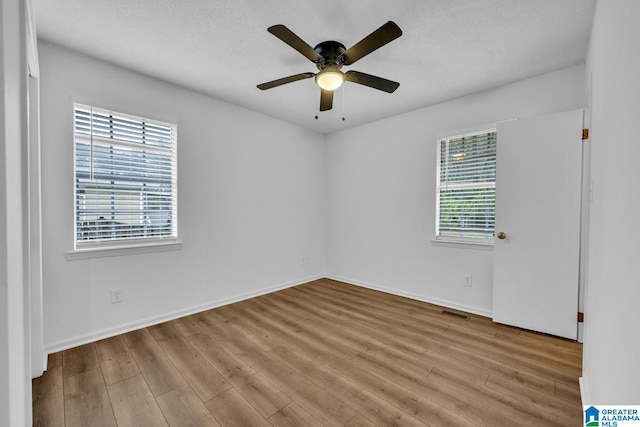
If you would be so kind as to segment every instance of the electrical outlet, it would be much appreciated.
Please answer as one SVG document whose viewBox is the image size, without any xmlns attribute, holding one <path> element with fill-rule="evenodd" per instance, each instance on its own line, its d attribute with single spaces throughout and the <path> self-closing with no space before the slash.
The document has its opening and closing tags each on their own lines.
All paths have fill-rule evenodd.
<svg viewBox="0 0 640 427">
<path fill-rule="evenodd" d="M 118 303 L 123 301 L 123 289 L 121 288 L 115 288 L 110 290 L 111 303 Z"/>
<path fill-rule="evenodd" d="M 472 287 L 472 276 L 470 275 L 464 275 L 464 286 L 468 287 Z"/>
<path fill-rule="evenodd" d="M 302 256 L 299 261 L 300 265 L 308 265 L 310 261 L 310 257 L 308 256 Z"/>
</svg>

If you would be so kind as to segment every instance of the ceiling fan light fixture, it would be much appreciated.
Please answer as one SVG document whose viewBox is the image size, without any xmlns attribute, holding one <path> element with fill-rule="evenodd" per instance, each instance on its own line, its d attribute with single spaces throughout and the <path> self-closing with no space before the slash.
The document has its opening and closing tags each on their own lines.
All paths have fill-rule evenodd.
<svg viewBox="0 0 640 427">
<path fill-rule="evenodd" d="M 256 85 L 258 89 L 265 90 L 301 80 L 314 77 L 317 86 L 321 88 L 320 111 L 331 110 L 333 105 L 334 91 L 347 81 L 389 93 L 393 93 L 399 86 L 397 82 L 361 72 L 350 70 L 345 73 L 340 71 L 343 66 L 352 64 L 402 35 L 401 29 L 393 21 L 388 21 L 348 49 L 340 42 L 329 40 L 321 42 L 313 48 L 284 25 L 280 24 L 271 26 L 266 30 L 297 51 L 317 66 L 318 73 L 309 72 L 297 74 Z"/>
<path fill-rule="evenodd" d="M 344 75 L 341 71 L 337 70 L 323 70 L 316 75 L 315 80 L 318 86 L 322 89 L 332 91 L 340 87 L 344 81 Z"/>
</svg>

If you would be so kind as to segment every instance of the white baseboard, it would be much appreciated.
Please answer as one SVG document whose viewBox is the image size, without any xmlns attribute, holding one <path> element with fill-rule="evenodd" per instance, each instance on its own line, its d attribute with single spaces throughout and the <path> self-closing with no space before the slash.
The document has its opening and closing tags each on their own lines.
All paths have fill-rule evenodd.
<svg viewBox="0 0 640 427">
<path fill-rule="evenodd" d="M 477 307 L 470 306 L 449 301 L 417 294 L 366 282 L 329 274 L 324 277 L 331 279 L 366 288 L 412 299 L 437 305 L 486 317 L 492 318 L 492 311 Z"/>
<path fill-rule="evenodd" d="M 582 405 L 584 406 L 588 406 L 592 405 L 591 395 L 589 390 L 587 378 L 583 376 L 579 378 L 580 393 L 581 395 Z"/>
<path fill-rule="evenodd" d="M 180 310 L 131 322 L 113 327 L 87 333 L 52 343 L 46 344 L 44 348 L 45 356 L 45 371 L 47 355 L 60 351 L 75 347 L 139 329 L 179 318 L 222 306 L 281 290 L 316 280 L 326 276 L 320 274 L 277 285 L 264 288 L 254 291 L 206 303 Z"/>
<path fill-rule="evenodd" d="M 160 315 L 142 319 L 117 326 L 91 332 L 44 345 L 45 361 L 45 371 L 47 355 L 53 353 L 132 331 L 211 309 L 295 286 L 322 278 L 327 278 L 362 287 L 437 305 L 487 317 L 492 317 L 492 312 L 488 310 L 421 295 L 362 281 L 335 275 L 326 275 L 320 274 L 264 288 L 254 291 L 218 300 Z"/>
</svg>

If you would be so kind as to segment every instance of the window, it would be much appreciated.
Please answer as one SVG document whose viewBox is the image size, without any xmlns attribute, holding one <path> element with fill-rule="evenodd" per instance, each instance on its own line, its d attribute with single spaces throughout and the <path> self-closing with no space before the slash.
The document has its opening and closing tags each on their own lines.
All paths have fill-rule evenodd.
<svg viewBox="0 0 640 427">
<path fill-rule="evenodd" d="M 103 246 L 119 246 L 136 245 L 177 239 L 177 170 L 176 125 L 155 121 L 74 103 L 74 156 L 75 178 L 75 249 Z"/>
<path fill-rule="evenodd" d="M 456 136 L 441 139 L 438 143 L 438 150 L 436 220 L 436 240 L 485 243 L 489 244 L 493 243 L 493 238 L 495 219 L 496 138 L 496 131 L 496 129 Z"/>
</svg>

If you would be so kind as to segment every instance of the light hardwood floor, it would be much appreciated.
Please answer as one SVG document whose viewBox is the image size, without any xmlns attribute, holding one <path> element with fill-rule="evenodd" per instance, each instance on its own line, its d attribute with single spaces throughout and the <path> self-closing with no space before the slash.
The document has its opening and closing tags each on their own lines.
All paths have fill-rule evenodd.
<svg viewBox="0 0 640 427">
<path fill-rule="evenodd" d="M 51 355 L 47 373 L 33 382 L 33 413 L 35 426 L 311 426 L 521 426 L 580 426 L 583 418 L 577 379 L 581 373 L 581 344 L 494 323 L 489 319 L 470 314 L 466 319 L 445 314 L 442 307 L 324 279 L 92 343 Z"/>
</svg>

